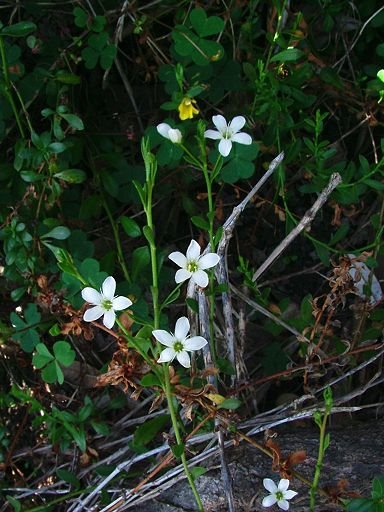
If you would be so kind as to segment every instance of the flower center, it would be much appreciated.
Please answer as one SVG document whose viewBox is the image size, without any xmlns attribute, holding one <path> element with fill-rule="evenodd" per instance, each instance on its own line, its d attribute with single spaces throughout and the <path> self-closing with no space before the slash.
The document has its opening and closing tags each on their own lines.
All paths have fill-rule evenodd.
<svg viewBox="0 0 384 512">
<path fill-rule="evenodd" d="M 196 272 L 198 269 L 199 268 L 197 262 L 195 261 L 189 261 L 187 264 L 187 270 L 192 273 Z"/>
<path fill-rule="evenodd" d="M 227 127 L 225 131 L 223 133 L 223 138 L 226 139 L 231 139 L 231 138 L 233 134 L 233 132 L 231 128 L 229 127 Z"/>
<path fill-rule="evenodd" d="M 182 342 L 180 341 L 176 341 L 173 346 L 174 351 L 177 353 L 178 353 L 184 350 L 184 346 Z"/>
<path fill-rule="evenodd" d="M 102 308 L 107 311 L 111 310 L 113 307 L 112 301 L 108 300 L 109 299 L 104 299 L 101 304 Z"/>
<path fill-rule="evenodd" d="M 284 495 L 282 491 L 276 491 L 276 494 L 275 494 L 277 501 L 283 500 L 284 499 Z"/>
</svg>

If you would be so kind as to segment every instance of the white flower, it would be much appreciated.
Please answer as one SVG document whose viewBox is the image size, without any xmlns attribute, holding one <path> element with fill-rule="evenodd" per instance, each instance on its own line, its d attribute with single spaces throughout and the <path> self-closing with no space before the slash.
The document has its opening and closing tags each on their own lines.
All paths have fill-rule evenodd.
<svg viewBox="0 0 384 512">
<path fill-rule="evenodd" d="M 212 116 L 213 125 L 214 124 L 218 131 L 214 130 L 206 130 L 204 134 L 205 137 L 215 140 L 220 140 L 218 148 L 221 155 L 225 157 L 228 156 L 232 148 L 232 142 L 236 142 L 242 144 L 249 145 L 252 143 L 252 139 L 250 135 L 239 131 L 244 125 L 246 121 L 243 116 L 235 116 L 228 125 L 225 118 L 221 115 Z"/>
<path fill-rule="evenodd" d="M 264 486 L 271 494 L 263 499 L 262 504 L 263 507 L 270 507 L 276 503 L 281 510 L 289 510 L 289 502 L 287 501 L 295 497 L 298 493 L 292 490 L 288 490 L 289 484 L 289 479 L 281 479 L 276 487 L 274 481 L 266 477 L 263 481 Z"/>
<path fill-rule="evenodd" d="M 190 279 L 203 289 L 208 285 L 209 281 L 207 273 L 203 270 L 214 267 L 219 261 L 219 256 L 215 253 L 208 253 L 200 257 L 200 245 L 194 240 L 192 240 L 189 245 L 185 256 L 180 252 L 172 252 L 168 257 L 181 268 L 176 272 L 175 279 L 176 283 L 180 283 Z"/>
<path fill-rule="evenodd" d="M 164 330 L 154 330 L 152 333 L 156 340 L 167 347 L 161 352 L 160 357 L 157 362 L 161 363 L 166 362 L 172 362 L 176 356 L 180 364 L 186 368 L 190 368 L 190 358 L 187 351 L 195 351 L 200 349 L 208 343 L 206 339 L 200 336 L 189 337 L 188 335 L 190 327 L 187 317 L 182 317 L 177 320 L 175 327 L 175 335 Z"/>
<path fill-rule="evenodd" d="M 132 305 L 132 301 L 124 296 L 114 296 L 116 288 L 116 281 L 111 275 L 104 280 L 100 292 L 90 287 L 84 288 L 81 293 L 83 299 L 93 305 L 93 307 L 85 311 L 83 318 L 85 321 L 90 322 L 94 321 L 103 316 L 103 324 L 108 328 L 112 328 L 115 322 L 116 315 L 114 311 L 124 310 Z"/>
<path fill-rule="evenodd" d="M 182 135 L 179 129 L 174 129 L 169 125 L 166 123 L 162 123 L 157 126 L 157 130 L 159 134 L 171 141 L 173 143 L 180 144 L 182 140 Z"/>
</svg>

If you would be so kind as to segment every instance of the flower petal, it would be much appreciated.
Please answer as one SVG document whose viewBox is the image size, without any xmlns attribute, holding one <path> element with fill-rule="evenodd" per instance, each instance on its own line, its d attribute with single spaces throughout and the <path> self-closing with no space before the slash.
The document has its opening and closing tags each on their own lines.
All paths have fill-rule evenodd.
<svg viewBox="0 0 384 512">
<path fill-rule="evenodd" d="M 227 123 L 226 119 L 221 115 L 217 115 L 212 117 L 212 121 L 215 126 L 219 131 L 221 134 L 225 134 L 226 131 L 228 126 Z"/>
<path fill-rule="evenodd" d="M 285 511 L 289 510 L 289 502 L 284 499 L 283 500 L 279 500 L 277 503 L 278 507 Z"/>
<path fill-rule="evenodd" d="M 175 332 L 174 332 L 176 340 L 184 342 L 184 341 L 188 334 L 189 333 L 190 325 L 187 317 L 183 316 L 178 319 L 175 326 Z"/>
<path fill-rule="evenodd" d="M 229 154 L 232 148 L 232 143 L 230 139 L 225 139 L 223 138 L 220 142 L 218 148 L 218 149 L 220 153 L 223 157 L 227 157 Z"/>
<path fill-rule="evenodd" d="M 182 140 L 182 135 L 180 131 L 181 130 L 170 128 L 168 132 L 168 136 L 169 140 L 173 143 L 180 144 Z"/>
<path fill-rule="evenodd" d="M 232 131 L 232 133 L 237 133 L 245 125 L 246 119 L 242 116 L 237 116 L 233 118 L 229 125 Z"/>
<path fill-rule="evenodd" d="M 289 500 L 295 497 L 298 493 L 298 492 L 291 490 L 286 490 L 284 493 L 284 498 L 288 500 Z"/>
<path fill-rule="evenodd" d="M 160 363 L 167 362 L 172 362 L 176 355 L 176 352 L 171 348 L 167 348 L 162 351 L 158 360 L 156 361 Z"/>
<path fill-rule="evenodd" d="M 168 258 L 182 268 L 186 268 L 187 263 L 187 259 L 185 255 L 180 252 L 176 251 L 178 252 L 172 252 L 168 257 Z"/>
<path fill-rule="evenodd" d="M 278 490 L 282 492 L 285 492 L 288 488 L 290 483 L 288 479 L 281 479 L 278 484 Z"/>
<path fill-rule="evenodd" d="M 215 253 L 208 253 L 200 258 L 199 257 L 198 265 L 199 269 L 203 270 L 211 268 L 218 264 L 220 257 Z"/>
<path fill-rule="evenodd" d="M 81 294 L 83 299 L 91 304 L 97 305 L 101 305 L 102 298 L 101 294 L 96 290 L 90 287 L 87 287 L 82 290 Z"/>
<path fill-rule="evenodd" d="M 186 270 L 187 269 L 180 269 L 176 272 L 175 277 L 175 282 L 178 284 L 183 282 L 191 278 L 192 274 L 191 272 Z"/>
<path fill-rule="evenodd" d="M 85 321 L 90 322 L 94 321 L 101 317 L 104 313 L 105 312 L 104 310 L 101 306 L 97 305 L 85 311 L 83 318 Z"/>
<path fill-rule="evenodd" d="M 110 329 L 112 328 L 115 322 L 116 316 L 115 311 L 112 309 L 109 310 L 104 313 L 103 322 L 104 326 Z"/>
<path fill-rule="evenodd" d="M 204 337 L 200 336 L 196 336 L 189 338 L 184 341 L 184 346 L 186 350 L 191 351 L 199 350 L 204 347 L 208 343 L 206 339 Z"/>
<path fill-rule="evenodd" d="M 248 145 L 252 144 L 252 137 L 248 134 L 241 132 L 242 133 L 237 133 L 232 136 L 231 139 L 234 142 L 240 143 L 241 144 Z"/>
<path fill-rule="evenodd" d="M 262 506 L 265 507 L 270 507 L 276 503 L 277 501 L 274 495 L 270 495 L 264 498 L 263 498 L 262 502 Z"/>
<path fill-rule="evenodd" d="M 102 285 L 102 292 L 105 298 L 112 301 L 113 300 L 116 289 L 116 283 L 115 279 L 111 276 L 108 276 L 104 281 Z"/>
<path fill-rule="evenodd" d="M 132 305 L 132 301 L 128 298 L 123 296 L 117 296 L 119 297 L 115 297 L 112 301 L 112 306 L 115 311 L 123 310 L 128 308 Z"/>
<path fill-rule="evenodd" d="M 186 368 L 190 368 L 191 364 L 190 362 L 190 358 L 188 352 L 184 351 L 182 351 L 177 353 L 176 357 L 180 364 Z"/>
<path fill-rule="evenodd" d="M 264 480 L 263 478 L 263 485 L 267 491 L 268 490 L 271 493 L 277 493 L 275 492 L 279 489 L 278 488 L 273 480 L 269 478 L 265 478 Z"/>
<path fill-rule="evenodd" d="M 208 286 L 209 280 L 208 276 L 206 272 L 202 270 L 198 270 L 192 274 L 192 278 L 193 280 L 199 287 L 204 288 Z"/>
<path fill-rule="evenodd" d="M 171 128 L 169 124 L 165 123 L 159 123 L 161 124 L 157 125 L 157 130 L 159 134 L 168 139 L 169 139 L 169 131 Z"/>
<path fill-rule="evenodd" d="M 215 140 L 221 139 L 222 138 L 222 134 L 218 131 L 210 129 L 204 132 L 204 137 L 207 138 Z"/>
<path fill-rule="evenodd" d="M 199 259 L 201 249 L 199 244 L 194 240 L 191 240 L 186 253 L 186 257 L 188 262 L 191 261 L 195 261 Z"/>
<path fill-rule="evenodd" d="M 164 330 L 153 330 L 152 333 L 156 340 L 162 344 L 168 347 L 173 347 L 173 345 L 175 341 L 175 337 L 171 334 L 168 332 Z"/>
</svg>

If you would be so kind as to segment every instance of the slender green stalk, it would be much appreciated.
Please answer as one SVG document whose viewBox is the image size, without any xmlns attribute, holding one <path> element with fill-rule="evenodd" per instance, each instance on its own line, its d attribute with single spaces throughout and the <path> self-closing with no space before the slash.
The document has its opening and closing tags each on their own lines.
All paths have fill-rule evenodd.
<svg viewBox="0 0 384 512">
<path fill-rule="evenodd" d="M 151 261 L 152 277 L 152 287 L 151 287 L 153 303 L 153 321 L 154 329 L 158 329 L 160 321 L 161 306 L 159 302 L 158 269 L 157 249 L 155 239 L 155 233 L 153 221 L 153 191 L 155 184 L 157 165 L 156 158 L 150 153 L 147 140 L 143 138 L 142 145 L 142 151 L 146 172 L 146 182 L 144 186 L 136 185 L 145 212 L 147 224 L 144 229 L 144 234 L 149 244 Z M 180 432 L 178 418 L 174 407 L 169 374 L 169 364 L 164 366 L 163 379 L 163 387 L 166 397 L 177 444 L 183 446 L 182 438 Z M 185 453 L 183 448 L 181 459 L 185 473 L 195 498 L 198 508 L 200 512 L 204 511 L 201 501 L 192 476 L 189 470 Z"/>
<path fill-rule="evenodd" d="M 0 52 L 2 64 L 2 68 L 4 79 L 4 85 L 3 92 L 12 109 L 21 137 L 25 140 L 25 134 L 23 126 L 12 95 L 11 90 L 11 82 L 9 77 L 7 60 L 6 59 L 4 43 L 2 36 L 0 36 Z"/>
<path fill-rule="evenodd" d="M 170 381 L 169 374 L 169 365 L 165 365 L 164 368 L 165 392 L 168 404 L 168 406 L 177 443 L 179 446 L 184 444 L 180 432 L 178 423 L 178 419 L 174 407 Z M 185 454 L 184 447 L 181 455 L 181 459 L 186 476 L 190 485 L 192 491 L 194 495 L 199 512 L 205 512 L 198 492 L 196 488 L 194 480 L 189 470 Z"/>
<path fill-rule="evenodd" d="M 323 415 L 319 412 L 315 412 L 314 419 L 320 430 L 318 454 L 314 475 L 310 491 L 310 512 L 314 512 L 315 509 L 316 497 L 324 456 L 330 442 L 330 438 L 329 433 L 326 433 L 327 421 L 332 409 L 333 401 L 331 388 L 329 387 L 325 389 L 323 396 L 325 400 L 325 410 Z"/>
<path fill-rule="evenodd" d="M 118 225 L 115 221 L 107 203 L 104 197 L 102 197 L 103 206 L 106 212 L 109 219 L 111 225 L 116 246 L 118 260 L 121 268 L 123 272 L 124 276 L 128 283 L 131 283 L 131 279 L 124 257 L 120 238 Z"/>
</svg>

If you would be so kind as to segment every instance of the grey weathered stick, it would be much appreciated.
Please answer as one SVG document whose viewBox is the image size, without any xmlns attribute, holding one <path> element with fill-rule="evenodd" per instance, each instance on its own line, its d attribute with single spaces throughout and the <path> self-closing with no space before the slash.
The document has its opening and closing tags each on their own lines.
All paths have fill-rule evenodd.
<svg viewBox="0 0 384 512">
<path fill-rule="evenodd" d="M 219 284 L 229 284 L 227 263 L 226 262 L 226 252 L 229 242 L 232 237 L 234 228 L 239 217 L 249 202 L 268 179 L 282 161 L 284 157 L 284 152 L 281 152 L 271 163 L 267 171 L 251 190 L 239 205 L 235 207 L 223 226 L 223 234 L 217 248 L 217 253 L 220 257 L 219 263 L 216 269 L 216 274 Z M 226 348 L 229 360 L 233 367 L 237 369 L 236 347 L 233 322 L 231 294 L 227 291 L 222 293 L 223 310 L 225 329 Z M 231 386 L 235 387 L 237 374 L 231 378 Z"/>
<path fill-rule="evenodd" d="M 342 177 L 337 173 L 333 173 L 327 186 L 324 190 L 323 190 L 314 204 L 305 214 L 299 223 L 287 236 L 256 271 L 253 276 L 252 280 L 256 281 L 266 270 L 280 255 L 302 231 L 308 227 L 313 220 L 318 211 L 324 204 L 334 189 L 342 182 Z"/>
</svg>

